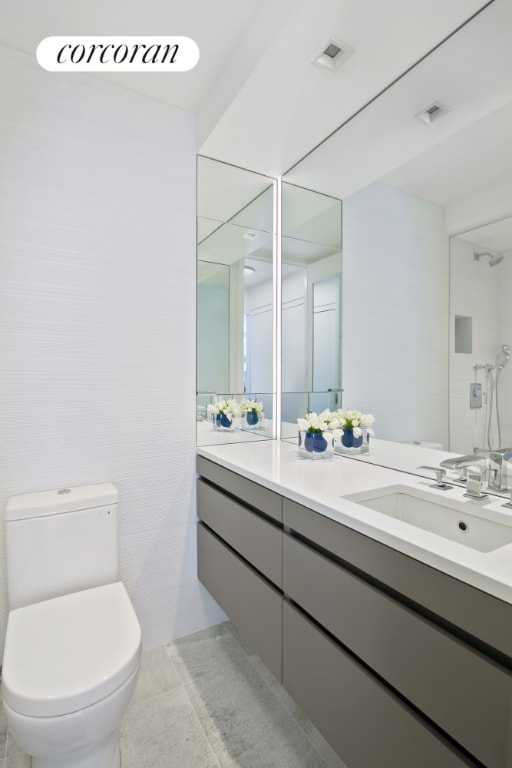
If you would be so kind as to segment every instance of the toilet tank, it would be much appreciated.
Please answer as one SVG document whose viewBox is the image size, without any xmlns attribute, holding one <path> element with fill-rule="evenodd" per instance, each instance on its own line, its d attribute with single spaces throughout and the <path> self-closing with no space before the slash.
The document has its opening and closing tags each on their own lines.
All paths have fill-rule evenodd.
<svg viewBox="0 0 512 768">
<path fill-rule="evenodd" d="M 16 495 L 8 500 L 5 513 L 8 593 L 10 610 L 54 597 L 118 581 L 118 545 L 117 526 L 118 492 L 114 485 L 105 483 Z"/>
</svg>

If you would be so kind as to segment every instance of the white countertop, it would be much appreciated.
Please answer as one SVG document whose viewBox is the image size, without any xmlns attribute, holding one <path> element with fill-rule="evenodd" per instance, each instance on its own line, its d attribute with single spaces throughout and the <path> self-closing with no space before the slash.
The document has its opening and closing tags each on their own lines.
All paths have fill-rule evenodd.
<svg viewBox="0 0 512 768">
<path fill-rule="evenodd" d="M 434 480 L 377 465 L 393 463 L 393 457 L 411 472 L 417 472 L 417 467 L 422 464 L 437 466 L 442 459 L 452 454 L 425 447 L 374 440 L 371 453 L 358 459 L 336 455 L 331 459 L 313 461 L 299 456 L 297 446 L 289 442 L 269 440 L 243 444 L 231 444 L 197 447 L 198 454 L 317 512 L 507 602 L 512 604 L 512 544 L 507 544 L 490 552 L 481 552 L 369 508 L 344 497 L 374 489 L 398 485 L 427 492 L 441 503 L 454 502 L 464 513 L 497 521 L 512 526 L 512 510 L 502 507 L 507 499 L 492 495 L 481 501 L 464 498 L 464 488 L 455 487 L 445 492 L 429 488 Z"/>
</svg>

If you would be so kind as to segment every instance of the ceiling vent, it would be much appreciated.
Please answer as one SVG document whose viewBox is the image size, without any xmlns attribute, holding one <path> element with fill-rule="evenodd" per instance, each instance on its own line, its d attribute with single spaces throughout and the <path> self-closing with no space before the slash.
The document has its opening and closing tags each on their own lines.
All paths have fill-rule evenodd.
<svg viewBox="0 0 512 768">
<path fill-rule="evenodd" d="M 349 56 L 354 51 L 351 47 L 331 37 L 326 44 L 322 48 L 320 52 L 316 55 L 312 61 L 312 63 L 317 65 L 332 72 L 336 71 L 339 67 Z"/>
<path fill-rule="evenodd" d="M 424 110 L 416 114 L 415 117 L 423 123 L 428 125 L 448 113 L 450 111 L 444 106 L 440 102 L 435 102 Z"/>
</svg>

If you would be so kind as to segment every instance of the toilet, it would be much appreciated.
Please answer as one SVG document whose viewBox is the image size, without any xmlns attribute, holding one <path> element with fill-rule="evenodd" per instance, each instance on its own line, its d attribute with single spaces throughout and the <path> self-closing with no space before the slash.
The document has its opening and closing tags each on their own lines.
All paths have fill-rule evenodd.
<svg viewBox="0 0 512 768">
<path fill-rule="evenodd" d="M 6 532 L 9 611 L 2 670 L 2 693 L 6 722 L 15 742 L 31 756 L 33 768 L 118 768 L 120 761 L 117 728 L 135 690 L 141 655 L 141 628 L 125 588 L 118 576 L 117 489 L 110 483 L 17 495 L 9 499 L 6 508 Z"/>
</svg>

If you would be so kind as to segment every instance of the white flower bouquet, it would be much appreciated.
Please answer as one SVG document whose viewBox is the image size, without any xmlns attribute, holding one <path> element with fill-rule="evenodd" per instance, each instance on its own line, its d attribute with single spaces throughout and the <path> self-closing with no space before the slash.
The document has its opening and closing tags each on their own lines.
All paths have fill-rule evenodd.
<svg viewBox="0 0 512 768">
<path fill-rule="evenodd" d="M 317 433 L 326 434 L 326 439 L 333 436 L 337 438 L 340 434 L 338 417 L 327 409 L 318 414 L 308 410 L 305 418 L 298 418 L 297 422 L 300 431 L 307 432 L 314 434 Z"/>
<path fill-rule="evenodd" d="M 263 414 L 263 403 L 259 401 L 254 400 L 250 400 L 243 399 L 240 406 L 243 413 L 249 413 L 251 412 L 256 413 L 259 415 Z"/>
<path fill-rule="evenodd" d="M 257 427 L 260 421 L 264 418 L 263 407 L 263 403 L 254 399 L 255 400 L 246 399 L 244 398 L 241 403 L 241 408 L 242 412 L 245 416 L 245 420 L 248 427 L 252 428 Z"/>
<path fill-rule="evenodd" d="M 363 433 L 363 428 L 365 428 L 367 433 L 371 436 L 375 436 L 372 428 L 371 428 L 375 421 L 373 414 L 365 414 L 359 411 L 351 410 L 338 409 L 332 416 L 337 419 L 339 426 L 343 432 L 346 430 L 351 430 L 356 438 L 361 437 Z"/>
<path fill-rule="evenodd" d="M 327 409 L 318 414 L 308 410 L 305 418 L 298 418 L 297 422 L 299 429 L 298 443 L 299 445 L 299 454 L 308 458 L 314 459 L 331 457 L 334 453 L 334 440 L 342 434 L 339 428 L 339 421 L 335 415 Z"/>
<path fill-rule="evenodd" d="M 231 429 L 234 419 L 240 416 L 242 412 L 240 404 L 236 399 L 224 399 L 207 406 L 207 410 L 213 421 L 214 428 L 221 429 Z"/>
<path fill-rule="evenodd" d="M 369 438 L 375 436 L 371 427 L 375 420 L 373 414 L 367 414 L 354 410 L 338 409 L 334 415 L 338 420 L 342 433 L 340 442 L 335 445 L 335 453 L 348 454 L 368 453 L 369 449 Z"/>
</svg>

